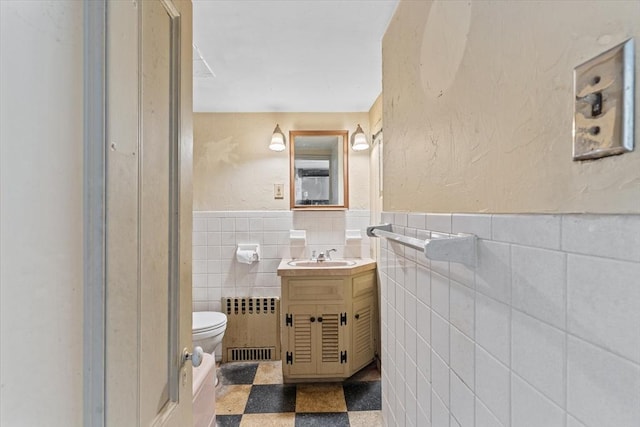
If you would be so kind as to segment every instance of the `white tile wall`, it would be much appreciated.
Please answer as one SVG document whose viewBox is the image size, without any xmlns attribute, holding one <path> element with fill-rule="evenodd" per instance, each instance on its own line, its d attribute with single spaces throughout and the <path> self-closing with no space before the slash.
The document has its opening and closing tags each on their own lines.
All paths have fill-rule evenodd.
<svg viewBox="0 0 640 427">
<path fill-rule="evenodd" d="M 640 215 L 523 215 L 425 214 L 413 213 L 383 213 L 381 221 L 392 223 L 396 232 L 422 238 L 430 228 L 438 231 L 467 232 L 479 235 L 477 267 L 454 263 L 429 261 L 420 253 L 382 239 L 379 266 L 381 288 L 383 415 L 389 426 L 572 427 L 640 427 Z"/>
<path fill-rule="evenodd" d="M 461 427 L 474 427 L 474 409 L 475 405 L 473 392 L 458 376 L 452 373 L 450 377 L 451 381 L 450 390 L 451 388 L 451 414 L 453 417 Z"/>
<path fill-rule="evenodd" d="M 568 342 L 567 389 L 568 411 L 586 426 L 640 426 L 640 366 L 634 363 L 619 357 L 603 349 L 573 337 L 569 335 Z"/>
<path fill-rule="evenodd" d="M 471 289 L 451 281 L 450 286 L 450 307 L 449 311 L 450 315 L 450 323 L 457 328 L 464 334 L 469 337 L 473 338 L 475 334 L 475 292 Z"/>
<path fill-rule="evenodd" d="M 564 406 L 565 375 L 564 368 L 566 357 L 565 350 L 566 346 L 565 342 L 566 334 L 561 330 L 546 324 L 513 309 L 512 316 L 512 333 L 511 367 L 513 372 L 517 374 L 558 405 Z"/>
<path fill-rule="evenodd" d="M 532 427 L 563 427 L 566 415 L 561 407 L 557 406 L 528 383 L 515 375 L 512 375 L 511 392 L 511 408 L 512 414 L 511 421 L 513 426 Z"/>
<path fill-rule="evenodd" d="M 504 364 L 509 365 L 510 361 L 510 313 L 509 306 L 498 301 L 492 299 L 476 291 L 476 342 L 485 350 Z"/>
<path fill-rule="evenodd" d="M 370 225 L 370 211 L 221 211 L 212 212 L 195 211 L 193 215 L 193 311 L 213 310 L 220 311 L 222 296 L 280 296 L 280 282 L 277 276 L 277 266 L 282 258 L 307 258 L 313 250 L 322 251 L 333 248 L 338 249 L 333 258 L 352 258 L 371 257 L 369 239 L 366 235 L 366 227 Z M 249 265 L 238 263 L 235 258 L 236 246 L 242 243 L 259 243 L 261 247 L 261 261 Z M 302 229 L 307 231 L 307 246 L 290 246 L 289 229 Z M 345 240 L 345 229 L 360 229 L 363 236 L 361 240 Z"/>
<path fill-rule="evenodd" d="M 475 423 L 476 427 L 499 427 L 504 426 L 497 419 L 479 399 L 476 399 L 475 408 Z"/>
<path fill-rule="evenodd" d="M 478 345 L 476 345 L 476 388 L 475 386 L 477 400 L 483 407 L 480 412 L 483 412 L 483 417 L 489 425 L 491 420 L 493 417 L 499 425 L 509 425 L 510 407 L 510 372 L 507 366 L 501 363 Z M 478 404 L 476 408 L 478 411 Z"/>
<path fill-rule="evenodd" d="M 591 341 L 640 364 L 640 263 L 619 261 L 588 256 L 570 255 L 568 260 L 567 311 L 567 324 L 568 330 L 578 336 Z M 624 328 L 619 327 L 625 324 L 629 326 Z"/>
<path fill-rule="evenodd" d="M 566 276 L 566 253 L 522 246 L 513 245 L 511 251 L 512 273 L 512 303 L 514 307 L 533 316 L 541 319 L 559 328 L 565 328 L 566 312 L 566 294 L 565 290 Z"/>
</svg>

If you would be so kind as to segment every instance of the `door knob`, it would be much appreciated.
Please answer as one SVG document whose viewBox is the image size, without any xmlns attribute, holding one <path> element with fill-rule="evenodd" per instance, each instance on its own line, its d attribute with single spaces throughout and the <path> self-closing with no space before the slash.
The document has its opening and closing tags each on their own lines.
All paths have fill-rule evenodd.
<svg viewBox="0 0 640 427">
<path fill-rule="evenodd" d="M 185 361 L 190 360 L 192 363 L 193 367 L 197 367 L 201 364 L 203 357 L 203 349 L 199 346 L 197 346 L 193 349 L 193 353 L 189 353 L 187 349 L 185 347 L 183 354 L 183 360 Z"/>
</svg>

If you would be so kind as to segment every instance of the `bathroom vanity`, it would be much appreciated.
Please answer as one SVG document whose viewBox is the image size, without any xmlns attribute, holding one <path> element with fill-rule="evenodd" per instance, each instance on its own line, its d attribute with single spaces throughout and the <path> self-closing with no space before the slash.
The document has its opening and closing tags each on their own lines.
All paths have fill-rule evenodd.
<svg viewBox="0 0 640 427">
<path fill-rule="evenodd" d="M 324 263 L 284 260 L 279 265 L 278 274 L 281 278 L 282 295 L 281 316 L 281 343 L 283 375 L 285 382 L 336 380 L 347 378 L 374 360 L 376 346 L 378 317 L 377 306 L 376 263 L 370 259 L 349 260 L 329 261 Z"/>
</svg>

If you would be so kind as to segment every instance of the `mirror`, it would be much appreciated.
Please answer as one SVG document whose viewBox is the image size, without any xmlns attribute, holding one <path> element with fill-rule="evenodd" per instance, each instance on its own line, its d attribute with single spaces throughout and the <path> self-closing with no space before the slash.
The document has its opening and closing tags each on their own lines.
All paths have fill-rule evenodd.
<svg viewBox="0 0 640 427">
<path fill-rule="evenodd" d="M 348 160 L 347 156 L 348 138 L 348 131 L 344 130 L 328 131 L 290 131 L 290 209 L 341 209 L 348 208 Z"/>
</svg>

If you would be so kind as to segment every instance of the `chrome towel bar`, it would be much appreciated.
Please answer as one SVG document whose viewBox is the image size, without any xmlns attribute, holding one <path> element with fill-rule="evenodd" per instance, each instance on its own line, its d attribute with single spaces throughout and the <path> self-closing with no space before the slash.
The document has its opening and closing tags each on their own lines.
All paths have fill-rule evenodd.
<svg viewBox="0 0 640 427">
<path fill-rule="evenodd" d="M 477 237 L 472 234 L 461 233 L 455 234 L 451 234 L 432 231 L 427 231 L 431 238 L 429 239 L 418 239 L 393 232 L 391 223 L 366 227 L 368 237 L 383 237 L 390 240 L 423 252 L 427 258 L 438 261 L 448 261 L 461 263 L 472 267 L 476 267 L 476 247 Z"/>
</svg>

